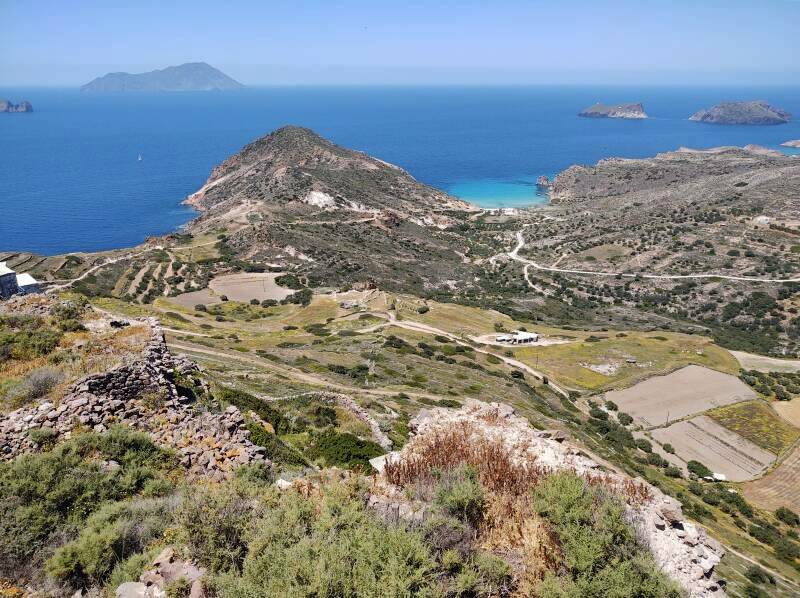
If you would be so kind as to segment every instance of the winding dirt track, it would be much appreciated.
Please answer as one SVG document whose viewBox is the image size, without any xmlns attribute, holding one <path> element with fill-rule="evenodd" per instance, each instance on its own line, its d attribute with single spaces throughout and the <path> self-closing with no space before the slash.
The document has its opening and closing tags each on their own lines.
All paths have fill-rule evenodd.
<svg viewBox="0 0 800 598">
<path fill-rule="evenodd" d="M 711 279 L 720 279 L 758 283 L 777 284 L 792 282 L 800 282 L 800 277 L 783 279 L 762 278 L 716 274 L 702 274 L 668 275 L 641 273 L 627 273 L 570 269 L 558 268 L 554 266 L 544 266 L 533 261 L 519 256 L 519 251 L 523 249 L 525 245 L 524 237 L 522 231 L 516 232 L 517 244 L 515 248 L 505 254 L 510 258 L 516 261 L 539 270 L 561 273 L 599 276 L 608 277 L 640 278 L 660 280 Z M 529 286 L 533 285 L 526 273 L 526 280 Z"/>
</svg>

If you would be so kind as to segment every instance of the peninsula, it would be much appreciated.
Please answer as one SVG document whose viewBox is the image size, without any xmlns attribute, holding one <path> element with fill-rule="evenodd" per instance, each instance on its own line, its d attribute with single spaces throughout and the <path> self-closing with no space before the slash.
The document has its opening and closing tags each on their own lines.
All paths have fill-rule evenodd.
<svg viewBox="0 0 800 598">
<path fill-rule="evenodd" d="M 203 62 L 197 62 L 168 67 L 161 70 L 156 70 L 144 73 L 134 74 L 122 72 L 109 73 L 82 86 L 80 91 L 93 92 L 173 92 L 196 91 L 226 91 L 243 89 L 243 85 L 215 68 Z"/>
<path fill-rule="evenodd" d="M 791 119 L 791 114 L 773 106 L 762 100 L 757 101 L 737 102 L 723 102 L 707 110 L 701 110 L 692 115 L 688 120 L 713 124 L 742 125 L 774 125 L 788 123 Z"/>
<path fill-rule="evenodd" d="M 785 147 L 798 148 L 800 148 L 800 139 L 796 140 L 790 140 L 783 143 L 781 145 Z"/>
<path fill-rule="evenodd" d="M 31 103 L 27 101 L 23 101 L 18 104 L 14 104 L 8 100 L 0 100 L 0 113 L 6 112 L 7 113 L 16 113 L 33 112 L 33 108 Z"/>
<path fill-rule="evenodd" d="M 648 117 L 641 103 L 632 103 L 609 105 L 597 103 L 580 112 L 578 116 L 590 118 L 610 118 L 633 119 L 646 119 Z"/>
</svg>

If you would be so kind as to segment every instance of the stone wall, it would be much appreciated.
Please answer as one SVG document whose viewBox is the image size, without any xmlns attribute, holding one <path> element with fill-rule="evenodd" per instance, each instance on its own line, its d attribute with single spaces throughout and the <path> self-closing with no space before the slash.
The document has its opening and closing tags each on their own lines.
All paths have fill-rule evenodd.
<svg viewBox="0 0 800 598">
<path fill-rule="evenodd" d="M 213 399 L 199 404 L 193 396 L 181 396 L 175 384 L 178 375 L 188 376 L 198 372 L 197 365 L 187 359 L 172 356 L 166 344 L 162 329 L 155 319 L 146 319 L 151 328 L 151 337 L 140 359 L 102 374 L 92 375 L 76 382 L 57 404 L 47 401 L 35 406 L 18 409 L 0 419 L 0 458 L 9 459 L 38 449 L 29 436 L 31 431 L 40 428 L 50 428 L 61 438 L 69 438 L 76 428 L 104 432 L 113 424 L 125 424 L 149 433 L 157 444 L 176 450 L 182 464 L 192 476 L 201 476 L 219 480 L 229 476 L 237 465 L 259 462 L 269 464 L 265 449 L 249 441 L 244 418 L 236 407 L 230 406 L 223 410 Z"/>
</svg>

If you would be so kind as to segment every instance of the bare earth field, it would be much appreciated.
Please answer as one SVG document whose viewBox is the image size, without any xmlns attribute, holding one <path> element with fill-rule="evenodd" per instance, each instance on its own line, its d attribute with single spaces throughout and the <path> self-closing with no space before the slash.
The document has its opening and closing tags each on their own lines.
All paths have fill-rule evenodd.
<svg viewBox="0 0 800 598">
<path fill-rule="evenodd" d="M 276 300 L 282 300 L 295 291 L 279 286 L 275 282 L 276 277 L 280 276 L 280 273 L 240 273 L 213 278 L 209 284 L 210 289 L 218 295 L 227 295 L 231 301 L 249 302 L 252 298 L 260 301 L 269 299 Z"/>
<path fill-rule="evenodd" d="M 780 359 L 738 351 L 730 351 L 739 362 L 743 369 L 760 371 L 765 372 L 783 372 L 785 373 L 800 372 L 800 360 Z"/>
<path fill-rule="evenodd" d="M 785 421 L 794 426 L 800 428 L 800 398 L 796 398 L 790 401 L 776 401 L 771 404 L 774 409 Z"/>
<path fill-rule="evenodd" d="M 800 508 L 800 492 L 798 488 L 798 479 L 800 479 L 800 447 L 795 447 L 791 454 L 772 471 L 762 478 L 745 484 L 743 490 L 745 497 L 765 509 L 774 510 L 781 506 L 787 507 L 797 512 Z"/>
<path fill-rule="evenodd" d="M 172 300 L 182 306 L 190 308 L 198 304 L 210 305 L 220 303 L 222 295 L 226 295 L 229 300 L 246 303 L 253 299 L 260 301 L 267 299 L 282 300 L 295 291 L 282 287 L 275 283 L 275 278 L 282 273 L 240 273 L 217 277 L 210 281 L 209 288 L 182 294 L 175 297 Z"/>
<path fill-rule="evenodd" d="M 647 427 L 661 426 L 671 421 L 702 412 L 712 408 L 756 398 L 755 392 L 740 380 L 734 376 L 699 366 L 690 365 L 664 376 L 656 376 L 623 390 L 607 392 L 605 398 L 618 404 L 620 411 L 626 412 Z"/>
<path fill-rule="evenodd" d="M 668 442 L 674 446 L 678 455 L 686 462 L 693 459 L 703 463 L 715 472 L 725 474 L 730 481 L 745 481 L 754 478 L 767 468 L 775 460 L 776 456 L 724 428 L 706 416 L 699 416 L 652 432 L 653 437 L 663 444 Z"/>
</svg>

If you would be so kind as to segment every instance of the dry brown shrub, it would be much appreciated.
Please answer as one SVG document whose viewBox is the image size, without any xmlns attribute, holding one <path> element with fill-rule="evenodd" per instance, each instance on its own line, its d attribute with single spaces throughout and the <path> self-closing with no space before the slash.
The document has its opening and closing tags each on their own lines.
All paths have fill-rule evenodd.
<svg viewBox="0 0 800 598">
<path fill-rule="evenodd" d="M 639 505 L 644 504 L 652 500 L 653 496 L 652 492 L 647 485 L 628 478 L 619 479 L 608 474 L 585 474 L 584 477 L 591 486 L 603 486 L 607 488 L 631 505 Z"/>
<path fill-rule="evenodd" d="M 408 454 L 400 459 L 387 463 L 385 471 L 388 482 L 401 487 L 432 480 L 436 472 L 446 472 L 468 464 L 475 469 L 483 486 L 490 492 L 506 492 L 517 495 L 528 492 L 550 470 L 534 463 L 520 463 L 514 461 L 502 441 L 488 438 L 475 430 L 473 426 L 465 422 L 451 429 L 438 431 L 415 439 Z"/>
<path fill-rule="evenodd" d="M 487 498 L 483 519 L 479 533 L 482 548 L 503 556 L 513 565 L 521 587 L 532 587 L 542 580 L 547 571 L 558 571 L 562 562 L 562 552 L 557 536 L 542 518 L 536 513 L 530 496 L 513 496 L 509 494 L 489 494 Z"/>
</svg>

